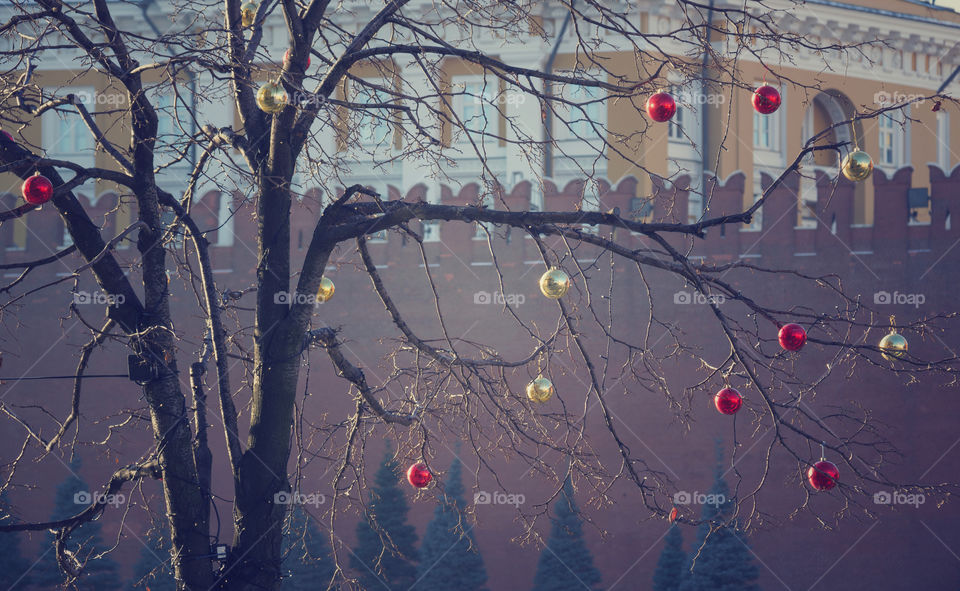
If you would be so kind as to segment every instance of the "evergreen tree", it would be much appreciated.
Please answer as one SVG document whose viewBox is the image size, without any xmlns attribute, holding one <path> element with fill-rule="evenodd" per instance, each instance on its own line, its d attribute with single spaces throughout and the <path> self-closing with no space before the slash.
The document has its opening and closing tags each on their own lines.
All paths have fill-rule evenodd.
<svg viewBox="0 0 960 591">
<path fill-rule="evenodd" d="M 326 590 L 332 579 L 335 569 L 326 536 L 320 531 L 312 517 L 299 505 L 295 505 L 287 518 L 288 530 L 284 535 L 283 562 L 284 577 L 281 588 L 284 591 L 317 591 Z"/>
<path fill-rule="evenodd" d="M 592 556 L 583 539 L 580 515 L 574 499 L 572 484 L 568 476 L 564 484 L 562 492 L 554 506 L 551 535 L 539 559 L 533 591 L 568 591 L 593 590 L 601 579 L 600 573 L 594 566 Z"/>
<path fill-rule="evenodd" d="M 659 558 L 653 577 L 653 591 L 678 591 L 683 579 L 687 558 L 683 550 L 683 541 L 680 529 L 676 524 L 672 524 L 665 538 L 665 546 Z"/>
<path fill-rule="evenodd" d="M 20 532 L 0 532 L 0 589 L 8 591 L 21 591 L 29 588 L 31 581 L 31 563 L 22 555 L 20 547 Z M 8 508 L 8 500 L 5 491 L 0 496 L 0 523 L 5 525 L 15 522 Z"/>
<path fill-rule="evenodd" d="M 703 522 L 698 529 L 698 540 L 692 549 L 691 564 L 692 570 L 688 570 L 680 587 L 680 591 L 760 591 L 755 582 L 758 577 L 758 571 L 744 535 L 736 528 L 736 524 L 720 526 L 730 519 L 734 506 L 727 483 L 723 478 L 721 454 L 718 448 L 718 460 L 714 483 L 707 498 L 718 502 L 704 504 L 702 511 Z M 711 534 L 711 526 L 717 528 Z"/>
<path fill-rule="evenodd" d="M 440 503 L 436 509 L 433 518 L 427 527 L 420 551 L 417 591 L 486 591 L 487 575 L 472 532 L 472 526 L 467 523 L 460 460 L 455 458 L 444 482 L 444 488 Z"/>
<path fill-rule="evenodd" d="M 122 587 L 117 574 L 118 565 L 108 554 L 99 558 L 94 557 L 107 548 L 102 539 L 100 522 L 95 520 L 84 524 L 74 531 L 70 538 L 69 549 L 75 553 L 78 560 L 84 565 L 82 574 L 72 587 L 81 591 L 116 591 Z M 91 492 L 90 486 L 77 475 L 80 468 L 79 456 L 75 456 L 70 465 L 71 475 L 58 486 L 55 498 L 55 506 L 50 521 L 64 519 L 74 515 L 83 510 Z M 49 590 L 62 588 L 66 579 L 66 574 L 62 572 L 56 559 L 53 534 L 48 534 L 41 548 L 42 557 L 35 568 L 34 584 L 40 589 Z"/>
<path fill-rule="evenodd" d="M 376 474 L 374 486 L 371 492 L 367 516 L 357 524 L 357 545 L 351 558 L 351 564 L 364 588 L 388 591 L 407 591 L 417 580 L 417 552 L 415 547 L 417 536 L 414 527 L 407 523 L 408 506 L 404 492 L 399 485 L 402 480 L 402 472 L 389 447 Z"/>
<path fill-rule="evenodd" d="M 155 527 L 144 540 L 146 544 L 141 551 L 141 555 L 134 567 L 134 576 L 126 588 L 130 591 L 176 591 L 176 583 L 171 562 L 171 549 L 167 536 Z"/>
</svg>

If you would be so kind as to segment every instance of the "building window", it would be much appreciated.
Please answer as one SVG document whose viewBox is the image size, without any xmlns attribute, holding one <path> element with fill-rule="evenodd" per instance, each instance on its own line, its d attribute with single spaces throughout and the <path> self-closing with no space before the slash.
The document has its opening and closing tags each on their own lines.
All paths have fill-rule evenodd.
<svg viewBox="0 0 960 591">
<path fill-rule="evenodd" d="M 772 119 L 774 115 L 765 115 L 755 112 L 753 115 L 754 137 L 754 147 L 758 149 L 771 150 L 775 150 L 777 146 L 776 129 L 774 125 Z"/>
<path fill-rule="evenodd" d="M 684 142 L 688 141 L 684 134 L 684 116 L 686 109 L 678 105 L 677 110 L 673 118 L 670 119 L 668 125 L 668 139 L 671 141 L 675 141 Z"/>
<path fill-rule="evenodd" d="M 951 166 L 950 131 L 949 113 L 942 109 L 937 112 L 937 163 L 944 172 L 949 172 Z"/>
<path fill-rule="evenodd" d="M 487 222 L 477 222 L 474 238 L 476 240 L 487 240 L 488 235 L 492 235 L 494 228 L 494 224 Z M 493 196 L 487 193 L 483 198 L 480 204 L 480 208 L 494 209 L 495 203 Z"/>
<path fill-rule="evenodd" d="M 372 107 L 359 109 L 360 115 L 357 129 L 360 141 L 364 146 L 371 147 L 389 146 L 392 136 L 390 122 L 390 109 Z M 383 104 L 392 102 L 390 95 L 383 90 L 369 86 L 357 84 L 354 102 L 360 105 Z M 381 79 L 369 83 L 381 86 L 385 83 Z"/>
<path fill-rule="evenodd" d="M 561 98 L 573 104 L 555 103 L 556 117 L 554 122 L 555 138 L 559 140 L 576 140 L 589 141 L 600 136 L 605 136 L 606 120 L 606 105 L 604 101 L 605 91 L 597 87 L 566 84 L 561 89 Z M 583 78 L 590 78 L 594 76 L 580 72 L 566 72 L 567 75 Z"/>
<path fill-rule="evenodd" d="M 423 222 L 423 242 L 440 242 L 440 226 L 439 222 L 433 221 L 426 222 Z"/>
<path fill-rule="evenodd" d="M 497 82 L 490 82 L 483 79 L 470 78 L 454 80 L 454 108 L 464 127 L 467 131 L 477 134 L 493 134 L 497 132 L 498 111 L 496 105 L 496 99 L 498 92 Z M 479 143 L 484 139 L 479 136 L 474 140 Z M 465 135 L 460 137 L 460 141 L 467 142 Z"/>
<path fill-rule="evenodd" d="M 65 105 L 45 112 L 41 120 L 43 145 L 49 157 L 73 162 L 82 166 L 92 167 L 94 163 L 94 138 L 73 105 Z M 96 102 L 94 87 L 59 88 L 55 94 L 62 97 L 72 92 L 90 113 L 94 115 Z M 53 98 L 49 94 L 46 99 Z"/>
<path fill-rule="evenodd" d="M 878 117 L 879 135 L 879 160 L 882 165 L 891 166 L 895 166 L 898 162 L 899 157 L 897 147 L 897 128 L 896 121 L 890 113 L 883 113 Z"/>
</svg>

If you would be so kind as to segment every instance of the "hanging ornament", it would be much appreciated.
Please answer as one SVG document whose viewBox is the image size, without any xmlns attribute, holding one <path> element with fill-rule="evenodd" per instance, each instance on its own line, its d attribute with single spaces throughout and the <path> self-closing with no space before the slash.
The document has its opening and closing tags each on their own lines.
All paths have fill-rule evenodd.
<svg viewBox="0 0 960 591">
<path fill-rule="evenodd" d="M 906 355 L 908 348 L 908 343 L 905 337 L 901 335 L 894 330 L 890 330 L 892 331 L 883 337 L 879 344 L 879 348 L 885 352 L 881 355 L 889 361 L 894 361 L 894 359 L 901 359 Z"/>
<path fill-rule="evenodd" d="M 648 114 L 654 121 L 661 122 L 665 122 L 671 119 L 675 115 L 677 108 L 676 102 L 673 96 L 668 93 L 659 90 L 658 92 L 649 97 L 646 103 L 646 110 Z"/>
<path fill-rule="evenodd" d="M 727 415 L 735 414 L 741 408 L 743 401 L 742 395 L 735 389 L 731 387 L 725 387 L 716 393 L 714 400 L 717 410 L 721 413 Z"/>
<path fill-rule="evenodd" d="M 863 181 L 870 177 L 873 169 L 873 164 L 872 159 L 869 154 L 858 148 L 846 155 L 842 162 L 841 170 L 844 176 L 848 179 L 855 182 Z"/>
<path fill-rule="evenodd" d="M 890 321 L 891 327 L 889 333 L 882 338 L 878 346 L 883 352 L 882 357 L 890 362 L 896 359 L 903 359 L 907 353 L 908 345 L 906 338 L 899 334 L 895 328 L 895 316 L 890 315 Z"/>
<path fill-rule="evenodd" d="M 408 468 L 407 475 L 407 480 L 414 488 L 424 488 L 432 481 L 432 474 L 424 463 L 415 463 Z"/>
<path fill-rule="evenodd" d="M 815 489 L 819 491 L 829 490 L 835 487 L 839 479 L 839 471 L 836 465 L 829 461 L 822 459 L 809 468 L 807 475 L 810 485 Z"/>
<path fill-rule="evenodd" d="M 755 110 L 761 114 L 771 114 L 778 110 L 781 104 L 781 96 L 777 89 L 772 86 L 764 84 L 755 90 L 752 97 L 752 103 Z"/>
<path fill-rule="evenodd" d="M 555 390 L 551 381 L 540 374 L 536 379 L 532 380 L 526 387 L 526 393 L 529 400 L 538 403 L 543 403 L 549 400 L 554 394 Z"/>
<path fill-rule="evenodd" d="M 678 519 L 679 515 L 678 509 L 675 507 L 673 507 L 670 512 L 669 515 L 669 521 L 671 524 L 673 523 Z"/>
<path fill-rule="evenodd" d="M 558 299 L 567 293 L 571 283 L 568 275 L 562 270 L 556 267 L 552 267 L 542 275 L 539 281 L 540 289 L 544 296 L 551 299 Z"/>
<path fill-rule="evenodd" d="M 249 27 L 254 24 L 258 5 L 256 2 L 250 1 L 242 4 L 240 8 L 241 12 L 241 21 L 243 27 Z"/>
<path fill-rule="evenodd" d="M 22 195 L 26 202 L 35 205 L 41 205 L 51 199 L 53 195 L 53 185 L 49 179 L 38 172 L 24 181 L 22 185 Z"/>
<path fill-rule="evenodd" d="M 805 344 L 807 337 L 806 332 L 802 326 L 794 323 L 784 325 L 780 330 L 778 337 L 779 342 L 782 348 L 788 351 L 799 351 Z"/>
<path fill-rule="evenodd" d="M 326 277 L 323 277 L 318 287 L 316 294 L 316 300 L 321 303 L 328 301 L 333 297 L 335 289 L 334 283 Z"/>
<path fill-rule="evenodd" d="M 13 142 L 14 140 L 13 136 L 8 132 L 5 130 L 0 130 L 0 133 L 10 141 Z"/>
<path fill-rule="evenodd" d="M 275 114 L 281 112 L 287 104 L 287 95 L 281 85 L 272 82 L 268 82 L 260 87 L 256 99 L 258 107 L 263 111 L 269 114 Z"/>
<path fill-rule="evenodd" d="M 292 50 L 289 47 L 285 52 L 283 59 L 283 63 L 285 67 L 289 67 L 289 63 L 291 59 Z M 309 69 L 311 61 L 309 54 L 308 53 L 306 67 Z"/>
</svg>

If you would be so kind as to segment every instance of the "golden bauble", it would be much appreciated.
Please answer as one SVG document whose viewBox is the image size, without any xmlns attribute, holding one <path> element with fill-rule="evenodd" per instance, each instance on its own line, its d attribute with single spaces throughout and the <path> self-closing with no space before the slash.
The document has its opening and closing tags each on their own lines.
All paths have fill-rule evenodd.
<svg viewBox="0 0 960 591">
<path fill-rule="evenodd" d="M 843 175 L 848 179 L 855 182 L 865 180 L 870 177 L 873 169 L 873 163 L 869 154 L 861 150 L 855 150 L 847 155 L 843 160 L 841 168 Z"/>
<path fill-rule="evenodd" d="M 257 3 L 252 1 L 243 3 L 240 8 L 241 12 L 241 21 L 243 27 L 249 27 L 253 25 L 255 21 L 255 18 L 258 7 Z"/>
<path fill-rule="evenodd" d="M 892 331 L 883 337 L 879 344 L 879 348 L 884 352 L 883 357 L 889 361 L 896 359 L 901 359 L 906 355 L 908 348 L 908 343 L 905 337 L 894 331 Z"/>
<path fill-rule="evenodd" d="M 321 303 L 329 300 L 333 297 L 335 289 L 334 283 L 326 277 L 323 277 L 318 287 L 316 294 L 316 300 Z"/>
<path fill-rule="evenodd" d="M 544 273 L 539 280 L 540 289 L 544 296 L 551 299 L 558 299 L 567 293 L 571 284 L 569 276 L 562 270 L 554 267 Z"/>
<path fill-rule="evenodd" d="M 529 383 L 526 388 L 526 392 L 527 396 L 532 402 L 541 403 L 548 401 L 553 395 L 555 390 L 551 381 L 541 375 Z"/>
<path fill-rule="evenodd" d="M 281 112 L 287 104 L 287 96 L 285 91 L 281 85 L 269 82 L 260 87 L 256 99 L 258 107 L 263 111 L 270 114 L 275 114 Z"/>
</svg>

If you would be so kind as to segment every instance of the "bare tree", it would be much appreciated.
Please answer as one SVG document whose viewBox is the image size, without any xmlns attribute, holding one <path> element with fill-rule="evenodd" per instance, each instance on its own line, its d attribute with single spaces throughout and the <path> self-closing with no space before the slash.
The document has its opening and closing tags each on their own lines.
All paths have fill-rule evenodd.
<svg viewBox="0 0 960 591">
<path fill-rule="evenodd" d="M 82 378 L 90 355 L 106 341 L 123 342 L 153 376 L 142 383 L 156 444 L 105 486 L 114 492 L 131 480 L 162 476 L 179 589 L 276 589 L 280 580 L 281 534 L 286 508 L 272 499 L 290 487 L 291 440 L 302 455 L 296 391 L 309 349 L 323 350 L 344 382 L 323 392 L 356 400 L 354 415 L 331 420 L 329 454 L 337 464 L 331 513 L 363 500 L 347 494 L 353 483 L 365 482 L 362 450 L 375 425 L 386 424 L 409 449 L 431 456 L 437 435 L 462 424 L 481 464 L 495 474 L 482 450 L 504 449 L 555 481 L 558 493 L 567 474 L 544 463 L 540 452 L 554 449 L 570 459 L 568 472 L 628 481 L 654 516 L 670 512 L 671 480 L 626 445 L 608 406 L 611 375 L 659 393 L 682 417 L 693 389 L 738 376 L 757 390 L 753 421 L 774 431 L 767 455 L 784 450 L 803 472 L 822 443 L 844 464 L 843 497 L 856 505 L 871 482 L 929 490 L 953 487 L 891 482 L 882 469 L 888 443 L 882 430 L 852 408 L 821 418 L 800 402 L 843 362 L 879 363 L 880 350 L 863 338 L 878 321 L 868 306 L 843 290 L 840 278 L 758 267 L 745 260 L 717 266 L 689 256 L 694 244 L 709 232 L 750 224 L 772 194 L 804 172 L 802 165 L 813 153 L 845 154 L 852 146 L 835 133 L 906 105 L 861 109 L 809 139 L 756 202 L 723 216 L 710 214 L 711 188 L 705 183 L 704 210 L 691 221 L 585 206 L 566 211 L 513 211 L 486 153 L 492 143 L 519 147 L 541 174 L 562 159 L 593 183 L 598 161 L 616 156 L 659 187 L 676 179 L 656 173 L 640 156 L 655 124 L 641 115 L 647 98 L 660 88 L 696 84 L 729 100 L 755 85 L 741 74 L 743 60 L 759 60 L 773 80 L 799 94 L 819 92 L 816 80 L 792 79 L 779 70 L 799 52 L 822 55 L 825 68 L 839 55 L 871 59 L 865 49 L 882 41 L 846 43 L 811 40 L 792 25 L 799 3 L 782 7 L 677 1 L 675 27 L 653 33 L 629 3 L 421 2 L 390 0 L 381 6 L 288 0 L 250 5 L 171 1 L 160 6 L 167 31 L 134 26 L 135 6 L 98 0 L 80 3 L 12 1 L 3 16 L 3 127 L 16 132 L 0 139 L 0 169 L 25 179 L 38 171 L 56 186 L 53 201 L 74 244 L 46 259 L 19 265 L 23 275 L 3 289 L 10 314 L 24 297 L 42 290 L 64 290 L 88 272 L 113 300 L 102 327 L 88 322 L 92 340 L 80 351 L 71 412 L 50 435 L 5 410 L 28 433 L 25 444 L 47 454 L 59 448 L 77 420 Z M 507 358 L 485 344 L 464 342 L 448 332 L 417 222 L 482 224 L 498 276 L 496 252 L 511 234 L 530 236 L 548 267 L 563 262 L 583 296 L 556 300 L 556 325 L 546 331 L 507 302 L 503 310 L 529 338 L 527 353 Z M 358 266 L 367 273 L 393 327 L 383 357 L 391 372 L 383 383 L 372 383 L 346 345 L 350 330 L 313 326 L 313 299 L 283 294 L 315 294 L 336 250 L 356 249 Z M 651 295 L 669 277 L 708 298 L 717 334 L 730 348 L 720 364 L 699 358 L 677 326 L 661 321 L 651 302 L 637 331 L 625 332 L 614 323 L 614 265 L 630 264 Z M 201 187 L 229 175 L 256 210 L 257 284 L 236 289 L 217 284 L 205 231 L 191 211 Z M 391 198 L 357 183 L 351 161 L 417 160 L 437 182 L 464 151 L 471 151 L 483 166 L 476 179 L 483 187 L 476 203 L 462 206 Z M 424 258 L 425 281 L 436 302 L 436 333 L 420 334 L 406 320 L 368 250 L 367 238 L 386 230 L 414 242 Z M 203 376 L 212 358 L 221 432 L 234 482 L 234 541 L 230 557 L 217 572 L 210 566 L 210 457 Z M 576 409 L 540 416 L 521 398 L 503 396 L 516 381 L 549 360 L 566 359 L 584 378 L 606 428 L 592 434 Z M 52 158 L 23 131 L 50 111 L 80 121 L 112 164 L 105 169 Z M 60 55 L 80 55 L 81 76 L 96 74 L 123 93 L 123 102 L 93 114 L 77 94 L 54 94 L 38 80 L 37 61 Z M 839 305 L 832 310 L 778 309 L 757 300 L 726 277 L 737 270 L 788 276 L 790 282 L 829 291 Z M 797 375 L 771 342 L 770 330 L 795 320 L 816 329 L 809 340 L 833 352 L 835 363 L 813 381 Z M 196 292 L 204 345 L 190 369 L 192 393 L 180 388 L 176 351 L 189 329 L 171 313 L 169 281 L 182 281 Z M 115 183 L 136 217 L 114 237 L 103 236 L 73 192 L 89 180 Z M 293 189 L 297 171 L 321 180 L 321 193 L 301 197 L 320 214 L 298 268 L 291 260 L 291 210 L 302 202 Z M 506 62 L 486 39 L 550 48 L 561 33 L 572 49 L 561 66 Z M 72 530 L 106 509 L 100 503 L 62 522 L 4 525 L 0 530 L 57 530 L 57 557 L 72 577 L 83 568 L 64 548 Z M 27 282 L 29 272 L 77 252 L 86 261 L 69 277 L 38 285 Z M 241 433 L 229 359 L 240 359 L 250 381 L 249 430 Z M 895 371 L 919 377 L 931 372 L 955 376 L 956 358 L 947 354 L 937 360 L 903 357 Z M 699 384 L 687 388 L 666 383 L 664 366 L 691 357 L 703 363 Z M 264 25 L 282 17 L 290 41 L 283 63 L 265 50 Z M 239 125 L 217 127 L 204 120 L 200 102 L 222 100 L 236 108 Z M 286 97 L 275 114 L 258 108 L 258 90 L 268 81 L 277 81 Z M 388 154 L 357 140 L 358 121 L 387 130 L 379 142 L 398 147 Z M 509 95 L 538 104 L 547 131 L 507 108 Z M 482 89 L 451 86 L 447 67 L 453 62 L 483 77 Z M 616 471 L 590 453 L 593 440 L 612 437 L 619 455 Z M 632 111 L 636 127 L 590 117 L 596 104 Z M 756 495 L 767 480 L 761 477 L 752 490 L 738 492 L 738 520 L 757 515 Z M 582 138 L 593 150 L 589 158 L 567 158 L 558 131 Z M 118 259 L 116 247 L 135 232 L 139 259 L 130 275 Z M 712 145 L 690 137 L 709 171 L 729 141 Z M 916 333 L 943 327 L 953 315 L 940 315 L 897 328 Z M 173 163 L 190 163 L 185 190 L 174 189 L 166 170 Z M 482 105 L 476 120 L 464 120 L 452 105 L 467 98 Z M 243 302 L 253 300 L 253 329 L 243 323 Z M 176 129 L 158 133 L 158 115 L 173 118 Z M 4 221 L 31 214 L 29 205 L 3 213 Z M 623 245 L 630 232 L 642 236 L 645 248 Z M 156 91 L 173 97 L 172 104 L 158 104 Z M 652 342 L 662 332 L 670 347 Z"/>
</svg>

